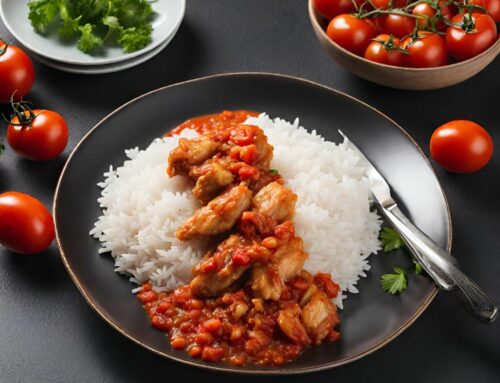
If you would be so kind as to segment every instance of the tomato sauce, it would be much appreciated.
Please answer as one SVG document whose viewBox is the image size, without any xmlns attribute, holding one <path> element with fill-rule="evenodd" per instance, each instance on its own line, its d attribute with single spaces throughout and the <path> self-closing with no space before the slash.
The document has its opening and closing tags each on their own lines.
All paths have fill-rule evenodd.
<svg viewBox="0 0 500 383">
<path fill-rule="evenodd" d="M 204 134 L 214 129 L 219 130 L 228 130 L 234 128 L 239 124 L 243 123 L 248 117 L 257 117 L 260 113 L 244 110 L 239 110 L 237 111 L 224 111 L 220 113 L 204 115 L 190 119 L 181 124 L 172 130 L 166 133 L 165 136 L 178 135 L 185 129 L 191 129 L 196 131 L 200 134 Z"/>
</svg>

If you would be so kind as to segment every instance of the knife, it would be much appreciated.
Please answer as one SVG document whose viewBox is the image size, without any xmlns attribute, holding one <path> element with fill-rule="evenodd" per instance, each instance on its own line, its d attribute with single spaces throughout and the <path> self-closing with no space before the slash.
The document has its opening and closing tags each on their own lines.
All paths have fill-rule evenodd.
<svg viewBox="0 0 500 383">
<path fill-rule="evenodd" d="M 476 318 L 484 322 L 492 322 L 496 319 L 498 308 L 492 300 L 480 287 L 461 271 L 455 258 L 445 250 L 441 248 L 430 238 L 411 222 L 401 211 L 391 195 L 390 187 L 386 180 L 366 157 L 357 147 L 340 129 L 339 132 L 344 139 L 345 146 L 354 151 L 365 163 L 365 173 L 369 181 L 371 191 L 374 202 L 382 213 L 400 235 L 415 258 L 422 267 L 440 288 L 446 290 L 455 290 L 462 302 L 466 310 Z"/>
</svg>

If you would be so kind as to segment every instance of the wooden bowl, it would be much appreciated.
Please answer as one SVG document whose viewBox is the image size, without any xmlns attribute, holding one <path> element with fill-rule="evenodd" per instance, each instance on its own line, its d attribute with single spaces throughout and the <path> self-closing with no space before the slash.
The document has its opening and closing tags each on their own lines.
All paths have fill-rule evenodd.
<svg viewBox="0 0 500 383">
<path fill-rule="evenodd" d="M 494 60 L 500 52 L 500 38 L 490 48 L 478 55 L 468 60 L 444 66 L 431 68 L 414 68 L 398 67 L 372 62 L 350 52 L 331 40 L 325 32 L 328 21 L 322 17 L 313 5 L 313 0 L 309 0 L 309 16 L 315 33 L 321 44 L 332 57 L 336 61 L 348 70 L 358 76 L 378 84 L 394 88 L 413 90 L 428 90 L 442 88 L 457 84 L 470 78 L 478 73 Z"/>
</svg>

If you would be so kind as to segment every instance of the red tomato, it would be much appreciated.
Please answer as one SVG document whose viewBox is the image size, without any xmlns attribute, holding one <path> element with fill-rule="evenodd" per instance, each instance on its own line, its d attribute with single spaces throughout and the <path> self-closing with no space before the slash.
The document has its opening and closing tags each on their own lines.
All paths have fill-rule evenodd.
<svg viewBox="0 0 500 383">
<path fill-rule="evenodd" d="M 420 29 L 426 29 L 431 27 L 431 23 L 430 19 L 436 14 L 436 10 L 428 3 L 421 3 L 416 5 L 414 9 L 412 10 L 412 14 L 418 16 L 424 16 L 416 19 L 416 23 L 417 23 Z"/>
<path fill-rule="evenodd" d="M 26 53 L 16 46 L 8 45 L 1 40 L 0 41 L 0 103 L 8 103 L 15 91 L 15 100 L 19 100 L 27 94 L 28 94 L 31 89 L 34 82 L 34 68 L 31 60 Z"/>
<path fill-rule="evenodd" d="M 350 14 L 341 14 L 332 19 L 327 28 L 327 35 L 335 42 L 344 48 L 355 54 L 362 56 L 366 48 L 370 43 L 376 32 L 371 25 L 364 20 Z"/>
<path fill-rule="evenodd" d="M 406 49 L 408 53 L 405 58 L 405 62 L 406 66 L 417 68 L 427 68 L 447 65 L 449 60 L 448 53 L 445 41 L 442 37 L 435 33 L 423 31 L 419 31 L 417 35 L 417 39 L 413 40 L 411 36 L 407 37 L 401 44 L 402 48 Z"/>
<path fill-rule="evenodd" d="M 348 13 L 355 11 L 355 8 L 351 0 L 314 0 L 314 6 L 322 16 L 329 20 L 333 19 L 337 15 Z M 356 4 L 359 6 L 365 1 L 363 0 L 355 0 Z"/>
<path fill-rule="evenodd" d="M 390 0 L 371 0 L 371 3 L 378 9 L 388 9 L 390 4 L 391 6 L 390 9 L 401 8 L 405 6 L 406 6 L 407 2 L 406 0 L 392 0 L 392 5 Z"/>
<path fill-rule="evenodd" d="M 495 22 L 500 22 L 500 0 L 469 0 L 469 4 L 477 5 L 482 7 L 486 9 L 487 13 L 492 17 Z M 477 12 L 479 11 L 474 11 Z"/>
<path fill-rule="evenodd" d="M 402 38 L 412 33 L 415 27 L 415 18 L 400 15 L 390 14 L 383 14 L 375 18 L 375 22 L 378 30 L 382 33 L 387 34 L 391 34 L 398 38 Z"/>
<path fill-rule="evenodd" d="M 492 156 L 493 152 L 493 140 L 486 130 L 476 123 L 465 120 L 455 120 L 447 123 L 437 128 L 432 135 L 430 142 L 430 150 L 432 158 L 447 170 L 459 173 L 469 173 L 477 171 L 484 167 L 488 163 Z"/>
<path fill-rule="evenodd" d="M 463 61 L 473 57 L 484 51 L 494 44 L 497 38 L 497 30 L 496 25 L 492 17 L 486 14 L 475 13 L 463 15 L 459 14 L 452 18 L 452 22 L 463 26 L 461 27 L 449 27 L 446 32 L 446 44 L 452 56 L 459 61 Z"/>
<path fill-rule="evenodd" d="M 36 117 L 29 123 L 18 126 L 19 120 L 17 116 L 13 117 L 7 131 L 7 140 L 9 144 L 16 153 L 24 158 L 35 161 L 44 161 L 52 159 L 56 157 L 64 151 L 68 141 L 68 127 L 63 117 L 57 113 L 49 110 L 42 110 L 36 109 L 32 111 Z"/>
<path fill-rule="evenodd" d="M 432 30 L 432 21 L 429 19 L 434 17 L 434 26 L 437 30 L 441 31 L 445 31 L 448 25 L 442 20 L 444 19 L 451 20 L 455 12 L 456 6 L 452 4 L 448 4 L 448 0 L 442 0 L 438 2 L 440 10 L 441 17 L 435 17 L 436 14 L 436 9 L 428 3 L 422 3 L 418 4 L 413 8 L 412 13 L 414 15 L 426 16 L 426 17 L 415 19 L 420 29 L 425 29 Z"/>
<path fill-rule="evenodd" d="M 43 251 L 48 248 L 54 238 L 54 229 L 52 217 L 46 207 L 36 199 L 26 194 L 17 192 L 7 192 L 0 195 L 0 243 L 8 249 L 14 252 L 22 254 L 35 254 Z"/>
<path fill-rule="evenodd" d="M 376 62 L 389 65 L 400 66 L 404 65 L 405 58 L 405 54 L 401 52 L 399 46 L 400 42 L 399 39 L 393 37 L 391 41 L 391 35 L 380 34 L 369 44 L 365 51 L 364 58 Z"/>
</svg>

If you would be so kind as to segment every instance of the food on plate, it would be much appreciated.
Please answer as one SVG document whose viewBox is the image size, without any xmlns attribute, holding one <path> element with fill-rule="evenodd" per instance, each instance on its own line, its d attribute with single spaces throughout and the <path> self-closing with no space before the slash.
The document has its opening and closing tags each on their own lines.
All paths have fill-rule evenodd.
<svg viewBox="0 0 500 383">
<path fill-rule="evenodd" d="M 495 22 L 489 14 L 475 13 L 466 13 L 468 14 L 454 16 L 450 21 L 458 26 L 450 26 L 446 32 L 446 43 L 450 53 L 453 57 L 459 61 L 464 61 L 477 55 L 489 48 L 497 39 L 497 30 Z"/>
<path fill-rule="evenodd" d="M 8 44 L 0 39 L 0 103 L 8 103 L 12 96 L 17 101 L 29 93 L 34 82 L 35 75 L 33 63 L 27 54 L 19 48 L 13 45 Z"/>
<path fill-rule="evenodd" d="M 430 152 L 433 159 L 443 167 L 451 172 L 462 173 L 469 173 L 478 171 L 486 165 L 490 160 L 493 154 L 494 143 L 491 137 L 487 131 L 481 126 L 474 122 L 466 120 L 454 120 L 442 125 L 435 130 L 430 141 Z"/>
<path fill-rule="evenodd" d="M 405 51 L 400 46 L 400 40 L 391 35 L 381 34 L 376 36 L 366 49 L 363 58 L 383 64 L 398 66 L 403 66 L 405 61 Z"/>
<path fill-rule="evenodd" d="M 226 112 L 190 119 L 151 144 L 146 150 L 132 149 L 126 151 L 128 161 L 116 169 L 110 168 L 100 186 L 103 190 L 99 201 L 103 214 L 89 233 L 101 241 L 101 254 L 110 252 L 115 261 L 116 271 L 128 275 L 131 281 L 140 286 L 134 290 L 149 316 L 153 326 L 168 333 L 172 347 L 207 361 L 225 361 L 234 365 L 253 364 L 281 364 L 297 358 L 306 347 L 338 340 L 338 311 L 347 292 L 357 293 L 356 282 L 369 269 L 368 256 L 379 249 L 378 233 L 381 224 L 376 212 L 370 210 L 368 185 L 361 160 L 345 146 L 326 141 L 315 132 L 308 132 L 296 122 L 292 124 L 278 118 L 272 121 L 267 115 L 244 111 Z"/>
<path fill-rule="evenodd" d="M 325 31 L 330 39 L 348 51 L 372 61 L 389 65 L 419 68 L 427 68 L 447 65 L 453 62 L 452 60 L 461 61 L 474 57 L 491 47 L 498 39 L 496 23 L 500 18 L 500 0 L 470 0 L 463 2 L 442 0 L 419 2 L 378 0 L 347 4 L 342 1 L 328 0 L 315 0 L 313 4 L 319 13 L 329 21 Z M 388 36 L 382 41 L 391 41 L 391 45 L 380 43 L 380 35 Z M 402 63 L 399 52 L 406 54 Z M 391 55 L 394 60 L 388 60 Z"/>
<path fill-rule="evenodd" d="M 55 234 L 52 216 L 44 205 L 35 198 L 23 193 L 15 192 L 5 192 L 0 195 L 0 244 L 4 246 L 11 251 L 16 253 L 29 255 L 39 253 L 47 249 L 54 239 Z"/>
<path fill-rule="evenodd" d="M 22 101 L 18 102 L 12 101 L 11 104 L 13 111 L 7 130 L 7 141 L 12 149 L 21 157 L 34 161 L 46 161 L 57 157 L 63 152 L 68 142 L 68 138 L 69 134 L 66 122 L 62 116 L 54 111 L 41 109 L 31 109 L 28 102 Z"/>
<path fill-rule="evenodd" d="M 98 50 L 104 48 L 104 43 L 117 44 L 127 53 L 133 52 L 142 49 L 150 43 L 152 31 L 151 18 L 153 10 L 149 1 L 145 0 L 32 0 L 28 1 L 29 12 L 28 16 L 35 31 L 44 35 L 50 35 L 55 28 L 60 39 L 71 42 L 76 38 L 78 49 L 86 53 L 94 53 Z"/>
</svg>

